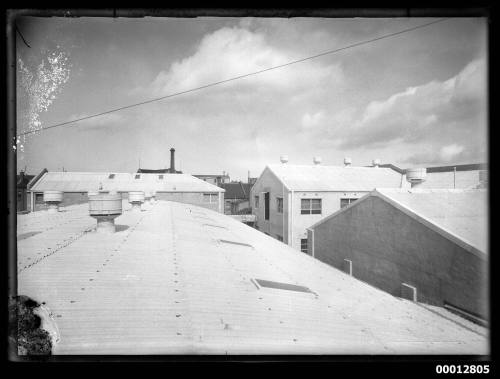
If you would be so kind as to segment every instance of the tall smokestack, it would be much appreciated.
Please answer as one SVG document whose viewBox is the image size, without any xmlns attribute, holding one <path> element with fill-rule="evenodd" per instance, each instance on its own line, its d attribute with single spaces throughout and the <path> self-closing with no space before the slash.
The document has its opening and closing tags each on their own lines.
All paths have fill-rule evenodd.
<svg viewBox="0 0 500 379">
<path fill-rule="evenodd" d="M 170 149 L 171 154 L 170 163 L 170 171 L 171 173 L 175 173 L 175 149 L 173 148 Z"/>
</svg>

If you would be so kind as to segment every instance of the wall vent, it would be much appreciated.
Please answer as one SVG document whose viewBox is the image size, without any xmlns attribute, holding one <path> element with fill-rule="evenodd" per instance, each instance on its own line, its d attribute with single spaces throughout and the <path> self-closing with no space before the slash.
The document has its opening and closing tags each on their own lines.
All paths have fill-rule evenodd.
<svg viewBox="0 0 500 379">
<path fill-rule="evenodd" d="M 310 293 L 314 294 L 316 294 L 307 287 L 298 285 L 296 285 L 287 283 L 270 281 L 261 279 L 252 279 L 255 285 L 256 284 L 258 288 L 262 287 L 274 289 L 286 290 L 290 291 Z"/>
</svg>

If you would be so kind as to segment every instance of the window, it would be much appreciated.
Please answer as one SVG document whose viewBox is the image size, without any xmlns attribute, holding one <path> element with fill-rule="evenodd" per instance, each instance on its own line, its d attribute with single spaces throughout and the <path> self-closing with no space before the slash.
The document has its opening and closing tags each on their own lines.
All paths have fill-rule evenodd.
<svg viewBox="0 0 500 379">
<path fill-rule="evenodd" d="M 259 196 L 257 195 L 253 198 L 255 198 L 255 208 L 259 208 Z"/>
<path fill-rule="evenodd" d="M 322 205 L 321 200 L 322 199 L 301 199 L 301 214 L 321 214 Z"/>
<path fill-rule="evenodd" d="M 135 179 L 140 179 L 140 174 L 136 174 L 138 175 L 135 175 Z"/>
<path fill-rule="evenodd" d="M 203 201 L 209 203 L 214 203 L 218 202 L 218 194 L 214 193 L 207 193 L 203 194 Z"/>
<path fill-rule="evenodd" d="M 43 198 L 43 193 L 36 193 L 35 196 L 35 204 L 42 204 L 44 203 Z"/>
<path fill-rule="evenodd" d="M 308 251 L 308 240 L 307 238 L 305 239 L 301 239 L 301 252 L 306 253 L 307 255 Z"/>
<path fill-rule="evenodd" d="M 340 207 L 343 208 L 347 206 L 357 200 L 356 198 L 341 198 L 340 201 Z"/>
<path fill-rule="evenodd" d="M 283 198 L 276 197 L 278 198 L 276 198 L 277 202 L 277 212 L 279 213 L 283 213 Z"/>
<path fill-rule="evenodd" d="M 164 179 L 164 175 L 160 175 L 158 176 L 160 180 L 163 180 Z"/>
<path fill-rule="evenodd" d="M 114 179 L 115 178 L 115 174 L 109 174 L 108 179 Z"/>
<path fill-rule="evenodd" d="M 276 235 L 276 236 L 279 241 L 283 242 L 283 237 L 279 235 Z"/>
</svg>

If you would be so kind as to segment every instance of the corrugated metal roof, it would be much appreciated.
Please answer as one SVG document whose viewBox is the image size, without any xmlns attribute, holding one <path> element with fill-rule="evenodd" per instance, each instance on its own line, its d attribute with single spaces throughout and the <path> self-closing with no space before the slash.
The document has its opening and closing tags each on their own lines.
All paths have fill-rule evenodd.
<svg viewBox="0 0 500 379">
<path fill-rule="evenodd" d="M 389 168 L 325 166 L 321 165 L 300 165 L 279 164 L 267 166 L 289 189 L 299 191 L 370 191 L 377 187 L 392 187 L 401 188 L 402 175 L 395 171 Z"/>
<path fill-rule="evenodd" d="M 376 191 L 417 215 L 424 218 L 444 230 L 454 235 L 483 253 L 487 253 L 488 237 L 488 194 L 487 190 L 441 189 L 415 189 L 406 190 L 390 189 L 380 189 Z"/>
<path fill-rule="evenodd" d="M 76 205 L 54 215 L 44 211 L 18 216 L 18 236 L 35 230 L 42 232 L 18 241 L 18 292 L 46 303 L 59 327 L 60 339 L 54 354 L 384 354 L 489 354 L 487 330 L 465 320 L 453 321 L 406 300 L 396 298 L 349 276 L 260 232 L 219 213 L 187 204 L 159 201 L 139 213 L 129 212 L 130 206 L 124 201 L 124 213 L 115 220 L 118 232 L 108 235 L 86 230 L 96 223 L 88 214 L 88 205 Z M 307 293 L 255 287 L 252 278 L 308 287 L 314 293 Z M 240 243 L 221 243 L 221 239 Z M 23 269 L 29 261 L 35 263 Z"/>
<path fill-rule="evenodd" d="M 89 190 L 97 190 L 102 183 L 103 190 L 113 190 L 122 192 L 135 191 L 180 192 L 224 192 L 223 189 L 187 174 L 148 174 L 104 172 L 47 172 L 30 188 L 33 191 L 57 190 L 65 192 L 85 192 Z M 110 174 L 114 174 L 114 178 L 109 178 Z M 139 175 L 139 179 L 135 179 L 136 175 Z M 159 179 L 161 175 L 164 179 Z"/>
</svg>

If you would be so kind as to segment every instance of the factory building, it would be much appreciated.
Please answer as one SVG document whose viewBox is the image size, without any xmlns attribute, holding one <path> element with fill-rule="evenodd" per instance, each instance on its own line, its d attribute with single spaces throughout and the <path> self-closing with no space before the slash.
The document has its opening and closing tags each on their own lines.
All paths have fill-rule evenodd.
<svg viewBox="0 0 500 379">
<path fill-rule="evenodd" d="M 17 212 L 23 212 L 29 210 L 31 206 L 30 201 L 30 197 L 27 192 L 28 184 L 34 177 L 34 175 L 27 175 L 24 171 L 20 171 L 20 174 L 17 175 L 16 185 L 17 201 Z"/>
<path fill-rule="evenodd" d="M 151 193 L 157 200 L 168 200 L 197 205 L 223 213 L 224 209 L 224 189 L 205 182 L 190 175 L 177 173 L 156 174 L 148 173 L 85 172 L 49 172 L 45 170 L 28 184 L 31 197 L 32 211 L 36 211 L 47 207 L 43 199 L 43 191 L 63 191 L 63 199 L 60 205 L 65 206 L 87 202 L 88 198 L 87 193 L 91 191 L 117 192 L 122 194 L 122 198 L 127 198 L 130 191 L 142 191 Z"/>
<path fill-rule="evenodd" d="M 175 149 L 171 147 L 170 152 L 170 166 L 169 168 L 159 169 L 149 169 L 139 168 L 136 173 L 141 173 L 162 174 L 168 173 L 173 174 L 181 174 L 182 172 L 175 169 Z"/>
<path fill-rule="evenodd" d="M 250 201 L 249 203 L 251 186 L 249 183 L 236 182 L 227 183 L 221 184 L 221 188 L 225 189 L 225 209 L 224 213 L 229 215 L 246 214 L 250 213 Z"/>
<path fill-rule="evenodd" d="M 485 163 L 479 163 L 477 164 L 469 164 L 442 166 L 426 167 L 426 181 L 420 184 L 419 188 L 436 189 L 464 189 L 487 188 L 488 184 L 488 165 Z M 383 164 L 379 167 L 390 168 L 404 175 L 406 174 L 406 170 L 390 164 Z"/>
<path fill-rule="evenodd" d="M 311 226 L 308 235 L 310 241 L 309 254 L 322 261 L 395 296 L 405 296 L 420 302 L 446 307 L 483 320 L 488 318 L 488 190 L 442 189 L 423 189 L 415 186 L 410 189 L 377 189 L 350 205 L 325 218 Z"/>
<path fill-rule="evenodd" d="M 308 249 L 307 228 L 327 216 L 350 204 L 377 187 L 385 187 L 398 188 L 410 186 L 402 174 L 390 168 L 379 167 L 379 161 L 375 159 L 372 167 L 353 167 L 349 158 L 344 159 L 344 166 L 330 166 L 322 165 L 319 157 L 314 158 L 313 165 L 294 165 L 288 164 L 288 157 L 282 155 L 280 164 L 268 165 L 252 188 L 250 197 L 252 212 L 256 218 L 255 225 L 257 229 L 307 254 Z"/>
<path fill-rule="evenodd" d="M 488 329 L 455 315 L 443 308 L 397 298 L 323 263 L 218 212 L 190 204 L 160 200 L 140 212 L 135 212 L 124 199 L 116 220 L 116 231 L 111 234 L 99 232 L 86 204 L 70 205 L 62 212 L 36 212 L 17 216 L 17 292 L 43 305 L 36 309 L 42 319 L 41 327 L 49 331 L 53 355 L 61 355 L 234 354 L 340 354 L 349 355 L 440 354 L 486 355 L 490 353 Z"/>
</svg>

